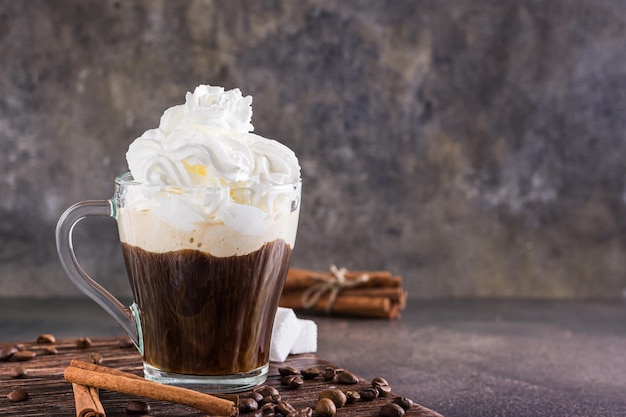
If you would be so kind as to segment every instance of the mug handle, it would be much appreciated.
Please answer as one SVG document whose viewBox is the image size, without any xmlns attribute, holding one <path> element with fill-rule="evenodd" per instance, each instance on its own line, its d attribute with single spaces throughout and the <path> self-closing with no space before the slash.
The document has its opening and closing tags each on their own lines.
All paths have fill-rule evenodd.
<svg viewBox="0 0 626 417">
<path fill-rule="evenodd" d="M 73 283 L 84 293 L 97 303 L 119 323 L 143 355 L 141 331 L 138 309 L 134 302 L 130 307 L 125 307 L 121 302 L 102 286 L 89 276 L 80 265 L 75 254 L 73 244 L 73 228 L 79 221 L 88 216 L 98 216 L 117 217 L 116 201 L 112 200 L 93 200 L 76 203 L 65 211 L 58 221 L 56 229 L 56 240 L 57 250 L 62 266 Z"/>
</svg>

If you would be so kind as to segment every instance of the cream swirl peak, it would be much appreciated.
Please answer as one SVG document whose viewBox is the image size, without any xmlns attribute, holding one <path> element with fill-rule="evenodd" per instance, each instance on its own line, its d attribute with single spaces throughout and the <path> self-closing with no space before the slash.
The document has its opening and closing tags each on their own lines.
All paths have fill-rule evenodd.
<svg viewBox="0 0 626 417">
<path fill-rule="evenodd" d="M 143 184 L 185 186 L 251 186 L 261 184 L 284 184 L 296 182 L 300 176 L 300 167 L 293 151 L 276 141 L 253 134 L 251 96 L 243 96 L 238 88 L 226 91 L 221 87 L 200 85 L 191 93 L 187 92 L 185 104 L 174 106 L 164 112 L 158 128 L 148 130 L 131 144 L 127 153 L 128 166 L 135 179 Z"/>
</svg>

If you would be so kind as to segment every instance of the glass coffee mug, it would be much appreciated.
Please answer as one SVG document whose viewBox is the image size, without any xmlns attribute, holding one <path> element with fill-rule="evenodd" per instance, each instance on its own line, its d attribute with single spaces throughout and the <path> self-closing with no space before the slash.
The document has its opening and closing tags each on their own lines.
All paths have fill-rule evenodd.
<svg viewBox="0 0 626 417">
<path fill-rule="evenodd" d="M 56 229 L 57 249 L 63 267 L 75 285 L 95 301 L 117 321 L 133 340 L 143 358 L 145 379 L 175 385 L 197 385 L 207 392 L 234 392 L 248 389 L 263 383 L 267 377 L 272 327 L 295 240 L 300 205 L 301 183 L 243 188 L 160 186 L 137 183 L 128 172 L 115 179 L 115 195 L 109 200 L 80 202 L 69 208 L 60 218 Z M 81 268 L 73 249 L 72 232 L 77 222 L 88 216 L 110 216 L 117 220 L 122 249 L 134 300 L 131 306 L 126 307 Z"/>
</svg>

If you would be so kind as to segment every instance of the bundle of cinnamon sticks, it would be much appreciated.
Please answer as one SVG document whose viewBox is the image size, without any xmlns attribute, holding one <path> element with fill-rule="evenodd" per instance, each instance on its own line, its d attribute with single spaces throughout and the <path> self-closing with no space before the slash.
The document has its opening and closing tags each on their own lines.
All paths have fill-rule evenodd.
<svg viewBox="0 0 626 417">
<path fill-rule="evenodd" d="M 394 319 L 399 317 L 406 304 L 407 293 L 402 289 L 402 277 L 395 275 L 388 271 L 349 271 L 343 268 L 339 269 L 331 265 L 330 271 L 320 271 L 296 268 L 291 268 L 288 272 L 280 302 L 280 306 L 297 310 L 303 310 L 322 313 L 351 316 Z"/>
</svg>

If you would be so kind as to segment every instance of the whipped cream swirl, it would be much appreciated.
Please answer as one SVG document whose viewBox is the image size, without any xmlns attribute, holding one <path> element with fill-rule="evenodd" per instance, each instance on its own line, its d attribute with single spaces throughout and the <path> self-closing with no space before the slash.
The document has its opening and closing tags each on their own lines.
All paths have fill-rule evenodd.
<svg viewBox="0 0 626 417">
<path fill-rule="evenodd" d="M 221 87 L 200 85 L 191 93 L 187 92 L 185 104 L 172 107 L 164 112 L 158 128 L 148 130 L 131 144 L 127 153 L 127 162 L 135 180 L 145 184 L 179 186 L 235 186 L 242 187 L 263 184 L 269 185 L 294 183 L 300 179 L 300 167 L 293 151 L 276 141 L 253 134 L 251 96 L 243 97 L 239 89 L 226 91 Z"/>
<path fill-rule="evenodd" d="M 245 235 L 262 234 L 295 208 L 289 201 L 299 198 L 300 167 L 294 152 L 277 141 L 265 138 L 253 133 L 251 97 L 242 95 L 239 89 L 226 91 L 221 87 L 201 85 L 186 94 L 186 103 L 168 109 L 163 114 L 158 128 L 148 130 L 130 145 L 126 157 L 134 181 L 142 185 L 134 193 L 124 196 L 127 208 L 147 214 L 151 213 L 177 229 L 191 231 L 207 223 L 218 223 Z"/>
</svg>

